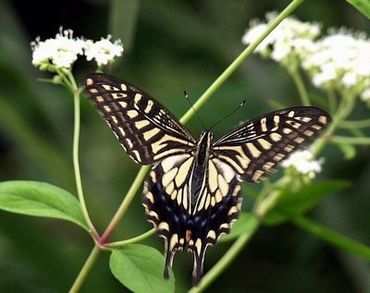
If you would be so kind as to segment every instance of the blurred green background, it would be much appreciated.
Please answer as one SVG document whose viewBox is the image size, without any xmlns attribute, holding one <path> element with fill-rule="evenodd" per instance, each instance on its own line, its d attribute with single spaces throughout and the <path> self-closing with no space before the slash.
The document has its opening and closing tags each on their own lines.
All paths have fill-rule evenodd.
<svg viewBox="0 0 370 293">
<path fill-rule="evenodd" d="M 73 116 L 73 100 L 64 89 L 53 85 L 37 82 L 38 78 L 47 76 L 32 67 L 30 41 L 39 36 L 43 39 L 56 36 L 59 26 L 73 29 L 76 35 L 97 40 L 109 33 L 121 38 L 125 47 L 125 54 L 111 72 L 149 92 L 164 104 L 179 118 L 189 107 L 183 95 L 185 89 L 195 100 L 243 49 L 240 40 L 251 18 L 264 18 L 265 12 L 283 9 L 290 1 L 137 1 L 133 0 L 111 1 L 96 0 L 74 1 L 0 1 L 0 180 L 24 179 L 46 181 L 64 188 L 75 194 L 71 155 Z M 208 292 L 370 292 L 370 266 L 364 260 L 343 252 L 299 230 L 288 223 L 277 227 L 263 227 L 242 253 L 210 288 Z M 63 292 L 67 291 L 92 247 L 91 239 L 82 230 L 66 222 L 22 216 L 0 211 L 0 292 Z M 118 206 L 139 168 L 123 151 L 106 125 L 86 99 L 82 99 L 81 159 L 82 177 L 89 209 L 96 226 L 102 231 Z M 252 56 L 219 90 L 199 113 L 208 126 L 247 98 L 246 107 L 218 126 L 215 132 L 218 137 L 241 121 L 273 109 L 270 100 L 289 106 L 299 104 L 296 91 L 288 75 L 277 64 Z M 346 179 L 352 182 L 351 189 L 327 197 L 311 214 L 317 221 L 366 244 L 370 245 L 370 157 L 368 148 L 358 148 L 355 159 L 347 161 L 336 147 L 329 147 L 325 152 L 326 162 L 322 177 Z M 323 22 L 324 29 L 333 26 L 346 26 L 370 32 L 368 20 L 344 1 L 326 0 L 310 0 L 303 4 L 295 14 L 302 20 Z M 111 274 L 108 268 L 108 255 L 102 255 L 81 292 L 121 292 L 125 290 Z M 116 240 L 142 234 L 152 226 L 144 220 L 144 213 L 138 196 L 114 236 Z M 174 267 L 179 293 L 189 288 L 192 262 L 190 254 L 177 254 Z M 230 244 L 224 243 L 209 249 L 206 259 L 206 270 L 210 268 L 225 251 Z M 94 65 L 78 61 L 74 72 L 81 83 L 83 75 L 94 70 Z M 202 129 L 198 120 L 194 118 L 187 126 L 196 138 Z M 369 113 L 364 104 L 359 104 L 352 118 L 367 117 Z M 144 242 L 162 250 L 162 240 L 154 236 Z"/>
</svg>

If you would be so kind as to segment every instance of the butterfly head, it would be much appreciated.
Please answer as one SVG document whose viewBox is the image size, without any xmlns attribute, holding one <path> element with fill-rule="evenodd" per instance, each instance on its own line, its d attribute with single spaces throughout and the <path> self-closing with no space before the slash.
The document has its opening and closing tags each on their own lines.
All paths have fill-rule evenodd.
<svg viewBox="0 0 370 293">
<path fill-rule="evenodd" d="M 214 137 L 214 133 L 210 130 L 205 130 L 201 133 L 198 145 L 203 145 L 210 146 L 211 142 L 212 141 Z"/>
</svg>

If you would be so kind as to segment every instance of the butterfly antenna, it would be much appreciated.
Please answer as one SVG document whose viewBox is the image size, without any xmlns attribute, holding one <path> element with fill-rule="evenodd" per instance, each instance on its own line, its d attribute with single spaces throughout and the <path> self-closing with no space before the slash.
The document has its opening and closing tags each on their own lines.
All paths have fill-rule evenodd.
<svg viewBox="0 0 370 293">
<path fill-rule="evenodd" d="M 223 121 L 232 115 L 241 108 L 245 105 L 246 100 L 243 100 L 234 110 L 227 115 L 221 119 L 217 121 L 213 124 L 209 130 L 211 130 L 217 125 L 221 122 Z"/>
<path fill-rule="evenodd" d="M 195 115 L 199 120 L 200 121 L 204 128 L 205 130 L 206 128 L 205 123 L 203 121 L 196 110 L 194 108 L 192 103 L 190 99 L 190 97 L 184 89 L 183 93 L 184 92 L 185 97 L 188 102 L 190 107 L 195 114 Z"/>
</svg>

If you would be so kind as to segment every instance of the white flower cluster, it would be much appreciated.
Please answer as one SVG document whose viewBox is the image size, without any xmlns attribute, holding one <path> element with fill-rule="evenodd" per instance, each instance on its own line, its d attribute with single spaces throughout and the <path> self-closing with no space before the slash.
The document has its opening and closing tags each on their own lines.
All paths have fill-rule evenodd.
<svg viewBox="0 0 370 293">
<path fill-rule="evenodd" d="M 308 51 L 311 51 L 314 39 L 320 34 L 321 29 L 320 25 L 316 23 L 302 22 L 293 17 L 288 17 L 282 21 L 280 25 L 260 43 L 255 52 L 259 53 L 261 56 L 272 59 L 287 66 L 297 63 L 296 59 L 306 56 Z M 271 12 L 266 14 L 266 22 L 261 22 L 257 20 L 252 21 L 249 28 L 244 35 L 241 42 L 246 45 L 249 44 L 257 39 L 267 27 L 267 22 L 271 21 L 276 16 L 276 12 Z"/>
<path fill-rule="evenodd" d="M 314 160 L 314 158 L 311 152 L 307 150 L 302 150 L 304 151 L 297 151 L 291 154 L 287 159 L 282 162 L 282 166 L 285 168 L 294 167 L 299 173 L 307 175 L 311 178 L 314 178 L 317 173 L 321 172 L 321 166 L 323 162 L 323 160 L 322 159 L 318 160 Z"/>
<path fill-rule="evenodd" d="M 42 70 L 50 70 L 50 65 L 58 69 L 63 68 L 69 69 L 77 59 L 79 55 L 85 55 L 88 61 L 95 60 L 98 66 L 106 65 L 114 60 L 114 58 L 122 55 L 123 51 L 123 47 L 120 39 L 112 43 L 110 34 L 106 39 L 103 38 L 99 41 L 95 42 L 91 40 L 85 40 L 81 38 L 73 38 L 73 30 L 64 30 L 61 28 L 59 33 L 53 38 L 42 41 L 38 38 L 33 42 L 31 42 L 31 47 L 33 52 L 32 57 L 32 64 L 36 67 Z"/>
<path fill-rule="evenodd" d="M 318 40 L 310 53 L 303 62 L 302 66 L 312 78 L 312 82 L 316 87 L 326 89 L 330 88 L 349 92 L 355 96 L 360 95 L 363 100 L 370 100 L 370 40 L 366 38 L 366 35 L 360 33 L 354 34 L 342 29 L 323 38 Z"/>
<path fill-rule="evenodd" d="M 87 61 L 91 61 L 93 58 L 97 62 L 98 66 L 106 65 L 110 62 L 117 56 L 121 56 L 123 52 L 123 48 L 120 39 L 113 43 L 110 40 L 112 35 L 108 35 L 107 39 L 101 38 L 101 41 L 94 42 L 90 40 L 86 41 L 85 53 Z"/>
<path fill-rule="evenodd" d="M 328 36 L 318 39 L 321 31 L 321 27 L 318 23 L 302 22 L 292 17 L 288 17 L 282 21 L 280 25 L 258 46 L 255 52 L 266 58 L 270 58 L 287 68 L 292 70 L 292 66 L 301 66 L 311 78 L 313 84 L 317 87 L 325 90 L 330 89 L 348 93 L 353 96 L 359 96 L 370 104 L 370 42 L 365 33 L 353 33 L 347 29 L 342 29 L 335 31 L 331 30 Z M 263 22 L 253 21 L 250 28 L 246 32 L 242 39 L 242 43 L 249 44 L 257 39 L 267 27 L 267 23 Z M 270 20 L 277 14 L 274 12 L 266 15 L 266 21 Z"/>
</svg>

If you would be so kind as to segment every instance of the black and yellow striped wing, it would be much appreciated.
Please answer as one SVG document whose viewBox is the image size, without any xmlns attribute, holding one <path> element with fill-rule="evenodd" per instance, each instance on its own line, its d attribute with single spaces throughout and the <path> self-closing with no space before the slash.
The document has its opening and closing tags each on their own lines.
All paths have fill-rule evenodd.
<svg viewBox="0 0 370 293">
<path fill-rule="evenodd" d="M 95 73 L 86 78 L 86 89 L 101 114 L 111 128 L 130 157 L 140 164 L 153 164 L 153 168 L 145 182 L 143 203 L 148 220 L 152 222 L 158 233 L 165 241 L 165 276 L 168 276 L 168 269 L 171 265 L 176 251 L 187 249 L 192 250 L 194 263 L 193 272 L 193 280 L 195 284 L 199 282 L 203 272 L 204 257 L 207 246 L 215 244 L 222 233 L 228 233 L 232 224 L 240 214 L 242 198 L 239 181 L 257 182 L 267 173 L 271 172 L 293 151 L 304 146 L 318 136 L 326 127 L 330 121 L 330 116 L 324 111 L 315 107 L 296 107 L 268 113 L 244 123 L 212 144 L 213 133 L 209 130 L 204 131 L 197 143 L 192 137 L 166 109 L 146 93 L 129 84 L 109 75 Z"/>
<path fill-rule="evenodd" d="M 299 148 L 302 148 L 318 136 L 331 120 L 329 115 L 324 111 L 315 107 L 296 107 L 268 113 L 247 122 L 237 128 L 219 139 L 212 147 L 214 157 L 231 166 L 239 175 L 241 180 L 249 182 L 257 182 L 267 173 L 274 171 L 279 164 L 290 154 Z"/>
<path fill-rule="evenodd" d="M 85 84 L 88 93 L 100 113 L 113 131 L 122 146 L 131 158 L 136 162 L 140 164 L 152 164 L 169 156 L 186 152 L 195 146 L 195 141 L 186 129 L 181 126 L 168 110 L 150 96 L 141 90 L 128 83 L 106 74 L 94 73 L 86 77 Z"/>
</svg>

